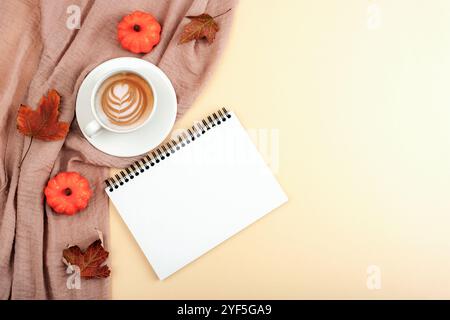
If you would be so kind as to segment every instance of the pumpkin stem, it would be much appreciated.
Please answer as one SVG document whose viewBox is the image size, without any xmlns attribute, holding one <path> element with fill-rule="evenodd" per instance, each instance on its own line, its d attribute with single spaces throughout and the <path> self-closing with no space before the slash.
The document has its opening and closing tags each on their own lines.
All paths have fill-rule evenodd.
<svg viewBox="0 0 450 320">
<path fill-rule="evenodd" d="M 141 29 L 140 25 L 136 24 L 133 26 L 133 29 L 137 32 L 139 32 Z"/>
<path fill-rule="evenodd" d="M 70 188 L 66 188 L 65 190 L 64 188 L 64 193 L 66 196 L 70 196 L 72 194 L 72 190 Z"/>
</svg>

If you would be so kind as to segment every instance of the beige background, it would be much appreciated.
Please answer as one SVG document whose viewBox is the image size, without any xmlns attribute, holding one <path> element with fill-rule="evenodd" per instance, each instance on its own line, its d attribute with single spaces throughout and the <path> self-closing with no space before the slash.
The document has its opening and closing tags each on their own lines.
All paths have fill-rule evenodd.
<svg viewBox="0 0 450 320">
<path fill-rule="evenodd" d="M 218 65 L 216 71 L 189 113 L 177 123 L 177 127 L 184 127 L 221 106 L 232 107 L 247 128 L 274 129 L 279 131 L 279 169 L 276 175 L 290 197 L 290 202 L 163 282 L 159 282 L 115 209 L 111 209 L 111 256 L 113 297 L 146 299 L 211 298 L 450 298 L 450 96 L 450 2 L 446 0 L 423 1 L 419 0 L 286 0 L 282 1 L 240 0 L 228 47 Z M 366 285 L 367 269 L 372 264 L 381 269 L 381 290 L 369 290 Z"/>
</svg>

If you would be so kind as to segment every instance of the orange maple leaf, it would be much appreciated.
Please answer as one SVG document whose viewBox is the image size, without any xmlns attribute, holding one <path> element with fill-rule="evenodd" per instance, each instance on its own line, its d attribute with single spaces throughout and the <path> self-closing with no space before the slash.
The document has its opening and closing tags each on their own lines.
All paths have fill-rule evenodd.
<svg viewBox="0 0 450 320">
<path fill-rule="evenodd" d="M 88 279 L 97 278 L 107 278 L 110 274 L 110 268 L 106 265 L 102 265 L 106 260 L 108 258 L 109 252 L 103 248 L 102 241 L 99 239 L 91 243 L 84 253 L 78 246 L 72 246 L 62 251 L 65 264 L 77 265 L 80 269 L 80 276 Z"/>
<path fill-rule="evenodd" d="M 52 89 L 48 91 L 48 95 L 42 97 L 36 110 L 33 110 L 29 107 L 25 105 L 20 106 L 17 117 L 17 127 L 20 133 L 28 136 L 47 141 L 52 141 L 64 139 L 68 132 L 69 128 L 69 124 L 66 122 L 59 122 L 59 113 L 60 97 L 57 91 Z"/>
<path fill-rule="evenodd" d="M 213 17 L 206 13 L 200 15 L 194 16 L 185 17 L 191 20 L 184 28 L 179 41 L 178 44 L 181 44 L 189 42 L 193 40 L 198 40 L 204 38 L 208 41 L 209 44 L 213 43 L 215 38 L 216 33 L 220 30 L 219 26 L 214 19 L 225 14 L 231 10 L 230 9 L 223 13 Z"/>
</svg>

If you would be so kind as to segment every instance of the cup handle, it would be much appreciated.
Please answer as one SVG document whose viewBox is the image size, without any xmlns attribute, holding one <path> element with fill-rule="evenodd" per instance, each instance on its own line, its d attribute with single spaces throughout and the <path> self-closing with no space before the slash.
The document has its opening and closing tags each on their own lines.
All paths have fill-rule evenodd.
<svg viewBox="0 0 450 320">
<path fill-rule="evenodd" d="M 102 126 L 95 120 L 93 120 L 87 124 L 84 130 L 86 134 L 90 137 L 92 137 L 98 133 L 102 128 Z"/>
</svg>

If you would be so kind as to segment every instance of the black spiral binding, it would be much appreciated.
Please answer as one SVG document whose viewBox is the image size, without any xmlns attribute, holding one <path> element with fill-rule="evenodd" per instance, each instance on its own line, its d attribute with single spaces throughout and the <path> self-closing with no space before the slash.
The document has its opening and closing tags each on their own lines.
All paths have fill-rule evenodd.
<svg viewBox="0 0 450 320">
<path fill-rule="evenodd" d="M 114 190 L 127 183 L 167 158 L 171 157 L 174 153 L 199 138 L 208 131 L 224 122 L 231 117 L 226 108 L 222 108 L 211 115 L 208 116 L 200 122 L 188 129 L 177 137 L 153 150 L 148 154 L 128 167 L 111 177 L 105 180 L 105 183 L 109 192 L 113 192 Z"/>
</svg>

